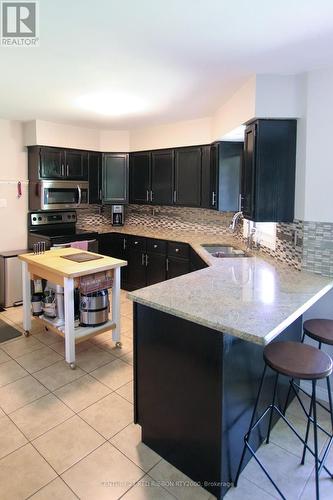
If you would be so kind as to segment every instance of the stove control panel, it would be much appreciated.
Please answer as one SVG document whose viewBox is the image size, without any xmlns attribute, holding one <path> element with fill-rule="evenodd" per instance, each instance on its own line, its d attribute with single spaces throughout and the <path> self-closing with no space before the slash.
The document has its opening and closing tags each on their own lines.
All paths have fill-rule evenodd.
<svg viewBox="0 0 333 500">
<path fill-rule="evenodd" d="M 66 211 L 62 212 L 58 211 L 51 212 L 37 212 L 29 214 L 29 226 L 38 226 L 54 224 L 76 223 L 77 219 L 76 212 L 74 211 Z"/>
</svg>

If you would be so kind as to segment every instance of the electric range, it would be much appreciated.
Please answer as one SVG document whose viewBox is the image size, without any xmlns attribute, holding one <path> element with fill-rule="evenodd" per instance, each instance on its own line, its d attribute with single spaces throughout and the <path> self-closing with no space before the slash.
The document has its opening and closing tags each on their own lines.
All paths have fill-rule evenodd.
<svg viewBox="0 0 333 500">
<path fill-rule="evenodd" d="M 34 244 L 40 242 L 45 242 L 46 249 L 57 246 L 65 246 L 76 241 L 88 241 L 88 250 L 98 253 L 98 233 L 81 230 L 76 228 L 77 218 L 76 210 L 60 211 L 30 212 L 28 215 L 28 248 L 32 249 Z"/>
</svg>

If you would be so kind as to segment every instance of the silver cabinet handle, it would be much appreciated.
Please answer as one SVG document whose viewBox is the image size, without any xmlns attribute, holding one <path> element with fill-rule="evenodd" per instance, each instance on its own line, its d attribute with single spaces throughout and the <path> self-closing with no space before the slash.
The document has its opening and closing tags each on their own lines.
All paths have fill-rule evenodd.
<svg viewBox="0 0 333 500">
<path fill-rule="evenodd" d="M 149 202 L 149 190 L 147 190 L 146 193 L 146 201 Z"/>
<path fill-rule="evenodd" d="M 66 175 L 68 178 L 69 174 L 69 166 L 67 163 L 66 168 Z"/>
<path fill-rule="evenodd" d="M 177 254 L 179 252 L 179 248 L 176 248 L 175 251 Z"/>
<path fill-rule="evenodd" d="M 63 163 L 61 166 L 61 176 L 64 177 L 65 175 L 65 168 Z"/>
<path fill-rule="evenodd" d="M 99 200 L 102 201 L 102 189 L 100 189 L 99 192 Z"/>
<path fill-rule="evenodd" d="M 155 244 L 154 243 L 153 248 L 157 248 L 158 246 L 159 245 Z"/>
<path fill-rule="evenodd" d="M 145 258 L 145 262 L 146 268 L 148 266 L 149 258 L 148 260 L 148 256 L 146 253 Z"/>
<path fill-rule="evenodd" d="M 81 189 L 79 185 L 77 185 L 78 193 L 78 202 L 77 206 L 79 207 L 81 205 L 82 195 Z"/>
<path fill-rule="evenodd" d="M 126 238 L 123 238 L 123 249 L 126 250 Z"/>
<path fill-rule="evenodd" d="M 167 257 L 166 262 L 166 271 L 169 271 L 169 260 Z"/>
<path fill-rule="evenodd" d="M 214 192 L 212 192 L 212 206 L 215 206 L 216 202 L 216 193 Z"/>
<path fill-rule="evenodd" d="M 135 241 L 134 244 L 137 245 L 138 245 L 138 241 Z"/>
<path fill-rule="evenodd" d="M 175 189 L 174 192 L 173 196 L 174 200 L 173 200 L 175 204 L 177 201 L 177 192 Z"/>
<path fill-rule="evenodd" d="M 142 253 L 141 265 L 142 264 L 144 267 L 145 263 L 145 254 Z"/>
<path fill-rule="evenodd" d="M 153 202 L 153 192 L 151 189 L 150 194 L 150 201 Z"/>
</svg>

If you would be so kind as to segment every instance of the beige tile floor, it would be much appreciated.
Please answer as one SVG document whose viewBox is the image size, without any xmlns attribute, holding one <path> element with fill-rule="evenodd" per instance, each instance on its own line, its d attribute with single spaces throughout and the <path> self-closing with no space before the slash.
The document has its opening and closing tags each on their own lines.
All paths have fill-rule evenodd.
<svg viewBox="0 0 333 500">
<path fill-rule="evenodd" d="M 214 498 L 205 489 L 186 483 L 188 478 L 140 442 L 140 427 L 133 424 L 132 323 L 132 308 L 123 291 L 121 301 L 123 349 L 116 349 L 112 340 L 112 332 L 107 332 L 77 347 L 77 369 L 73 372 L 65 365 L 63 340 L 51 332 L 46 332 L 34 324 L 30 338 L 21 337 L 0 345 L 0 499 L 69 500 L 77 498 L 84 500 L 122 499 L 127 500 L 197 500 Z M 259 455 L 273 475 L 288 499 L 314 499 L 313 460 L 308 456 L 305 466 L 300 466 L 301 445 L 280 422 L 273 429 L 271 443 L 260 448 Z M 230 489 L 225 500 L 257 500 L 276 498 L 276 492 L 252 459 L 242 474 L 238 487 Z M 22 331 L 22 308 L 12 308 L 0 314 L 1 318 Z M 321 499 L 333 499 L 333 483 L 324 472 L 321 477 Z M 297 428 L 304 432 L 304 418 L 295 403 L 289 409 L 289 416 Z M 329 426 L 328 416 L 321 411 L 321 419 L 325 426 Z M 328 464 L 333 470 L 333 452 L 329 456 Z M 326 440 L 321 436 L 319 445 L 324 446 Z"/>
</svg>

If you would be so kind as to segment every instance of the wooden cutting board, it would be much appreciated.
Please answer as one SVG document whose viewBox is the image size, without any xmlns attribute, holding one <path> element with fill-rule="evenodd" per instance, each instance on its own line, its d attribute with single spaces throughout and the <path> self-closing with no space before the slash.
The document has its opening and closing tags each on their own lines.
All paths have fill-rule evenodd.
<svg viewBox="0 0 333 500">
<path fill-rule="evenodd" d="M 104 258 L 102 256 L 98 256 L 93 254 L 85 253 L 87 252 L 81 252 L 83 253 L 78 253 L 62 256 L 60 257 L 75 262 L 79 263 L 91 261 L 100 259 Z"/>
</svg>

